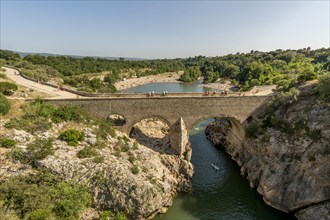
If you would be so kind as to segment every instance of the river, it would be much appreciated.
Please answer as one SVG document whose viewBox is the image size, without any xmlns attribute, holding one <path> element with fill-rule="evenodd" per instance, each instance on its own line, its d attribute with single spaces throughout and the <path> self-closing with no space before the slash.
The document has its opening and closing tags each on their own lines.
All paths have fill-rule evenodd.
<svg viewBox="0 0 330 220">
<path fill-rule="evenodd" d="M 289 215 L 282 213 L 266 205 L 256 191 L 250 188 L 247 180 L 240 175 L 240 171 L 237 165 L 223 149 L 216 148 L 206 137 L 204 133 L 205 127 L 214 119 L 209 119 L 200 123 L 193 128 L 189 135 L 189 140 L 192 146 L 192 157 L 191 161 L 194 166 L 195 174 L 192 179 L 192 185 L 193 189 L 191 193 L 180 193 L 174 199 L 173 204 L 165 214 L 157 215 L 154 219 L 161 220 L 192 220 L 203 219 L 218 220 L 225 219 L 238 220 L 263 219 L 268 220 L 293 219 Z M 129 89 L 125 92 L 147 92 L 151 91 L 160 92 L 164 91 L 175 92 L 201 92 L 205 89 L 196 84 L 156 83 L 158 84 L 149 84 Z M 220 168 L 218 171 L 211 167 L 211 163 L 217 163 Z"/>
<path fill-rule="evenodd" d="M 198 83 L 155 83 L 147 84 L 139 86 L 124 90 L 123 90 L 119 92 L 128 93 L 146 93 L 154 91 L 156 93 L 161 93 L 165 91 L 176 93 L 191 92 L 204 92 L 208 90 L 210 88 L 206 88 L 201 86 L 201 82 L 196 82 Z"/>
</svg>

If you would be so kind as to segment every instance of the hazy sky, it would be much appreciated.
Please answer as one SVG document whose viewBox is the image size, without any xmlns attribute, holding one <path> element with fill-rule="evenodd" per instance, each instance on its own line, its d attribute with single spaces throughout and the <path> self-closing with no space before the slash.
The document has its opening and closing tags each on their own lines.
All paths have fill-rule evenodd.
<svg viewBox="0 0 330 220">
<path fill-rule="evenodd" d="M 86 55 L 147 58 L 163 58 L 186 57 L 199 55 L 212 56 L 254 50 L 266 51 L 278 49 L 296 49 L 310 46 L 314 49 L 322 47 L 330 47 L 330 0 L 320 1 L 192 1 L 64 1 L 7 1 L 1 0 L 1 49 L 6 49 L 27 52 L 44 52 L 75 55 Z"/>
</svg>

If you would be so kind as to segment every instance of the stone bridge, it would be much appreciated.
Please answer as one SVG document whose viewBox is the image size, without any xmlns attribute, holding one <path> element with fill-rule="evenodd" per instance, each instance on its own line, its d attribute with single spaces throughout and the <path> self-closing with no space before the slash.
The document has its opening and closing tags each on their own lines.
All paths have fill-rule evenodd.
<svg viewBox="0 0 330 220">
<path fill-rule="evenodd" d="M 151 118 L 156 118 L 160 119 L 168 124 L 170 128 L 169 134 L 170 142 L 168 149 L 173 153 L 190 161 L 192 150 L 188 141 L 188 136 L 189 130 L 193 128 L 197 123 L 205 119 L 224 116 L 230 118 L 233 126 L 238 127 L 243 138 L 244 136 L 244 130 L 241 125 L 248 117 L 252 116 L 262 108 L 263 104 L 271 96 L 187 96 L 187 93 L 180 96 L 165 96 L 147 97 L 139 95 L 134 95 L 130 96 L 126 94 L 121 96 L 102 98 L 103 97 L 87 98 L 46 100 L 57 105 L 70 104 L 77 105 L 86 110 L 98 118 L 106 120 L 110 115 L 120 115 L 125 119 L 125 123 L 121 126 L 115 128 L 129 135 L 134 125 L 144 119 Z"/>
<path fill-rule="evenodd" d="M 47 100 L 55 105 L 71 104 L 80 106 L 95 116 L 102 119 L 107 119 L 110 115 L 117 114 L 123 116 L 126 123 L 122 126 L 118 126 L 117 129 L 128 134 L 129 135 L 131 130 L 134 125 L 144 119 L 156 117 L 167 123 L 170 126 L 176 122 L 180 118 L 182 118 L 188 131 L 199 122 L 208 118 L 224 116 L 235 119 L 242 123 L 256 112 L 270 96 L 191 96 L 184 95 L 180 96 L 167 96 L 152 97 L 132 96 L 100 98 L 66 99 L 58 100 Z"/>
</svg>

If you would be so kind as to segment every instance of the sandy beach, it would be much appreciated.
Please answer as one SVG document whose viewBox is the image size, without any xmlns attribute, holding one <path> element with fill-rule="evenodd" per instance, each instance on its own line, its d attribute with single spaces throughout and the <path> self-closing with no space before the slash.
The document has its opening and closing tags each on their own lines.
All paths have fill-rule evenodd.
<svg viewBox="0 0 330 220">
<path fill-rule="evenodd" d="M 127 89 L 133 87 L 140 86 L 145 84 L 154 83 L 182 83 L 182 82 L 178 80 L 180 76 L 183 73 L 179 72 L 180 73 L 170 72 L 172 73 L 167 73 L 155 75 L 146 76 L 138 78 L 132 78 L 116 82 L 114 86 L 118 89 L 116 90 L 122 90 Z"/>
<path fill-rule="evenodd" d="M 202 87 L 205 87 L 213 89 L 226 91 L 228 92 L 232 90 L 230 89 L 234 86 L 228 81 L 226 83 L 222 83 L 218 82 L 205 84 L 201 84 Z"/>
</svg>

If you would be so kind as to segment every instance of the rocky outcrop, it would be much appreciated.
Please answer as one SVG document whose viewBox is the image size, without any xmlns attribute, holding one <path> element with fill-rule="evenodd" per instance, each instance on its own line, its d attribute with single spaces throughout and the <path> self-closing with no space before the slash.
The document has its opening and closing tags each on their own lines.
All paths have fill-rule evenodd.
<svg viewBox="0 0 330 220">
<path fill-rule="evenodd" d="M 127 138 L 123 133 L 116 131 L 116 137 L 112 137 L 108 135 L 106 144 L 97 147 L 96 127 L 83 125 L 73 125 L 62 123 L 63 124 L 54 125 L 52 129 L 46 132 L 32 135 L 27 132 L 15 130 L 7 130 L 1 125 L 2 132 L 1 135 L 10 138 L 15 139 L 19 148 L 25 150 L 27 144 L 37 138 L 46 138 L 51 137 L 55 138 L 53 145 L 55 150 L 54 154 L 47 157 L 34 163 L 35 166 L 46 168 L 61 179 L 90 186 L 93 194 L 93 207 L 99 210 L 116 210 L 123 211 L 131 219 L 150 219 L 158 213 L 165 212 L 167 207 L 171 206 L 173 196 L 178 192 L 186 192 L 191 190 L 191 185 L 190 180 L 193 174 L 193 167 L 190 162 L 174 155 L 165 154 L 157 152 L 149 148 L 137 143 L 134 139 Z M 0 172 L 0 178 L 5 179 L 15 175 L 27 175 L 32 172 L 37 171 L 29 165 L 22 164 L 18 161 L 13 161 L 5 155 L 11 149 L 0 148 L 0 159 L 1 163 Z M 61 131 L 73 126 L 85 133 L 85 140 L 79 143 L 77 147 L 68 146 L 65 142 L 56 139 Z M 91 148 L 98 154 L 85 158 L 78 158 L 78 152 L 85 148 Z"/>
<path fill-rule="evenodd" d="M 330 201 L 324 203 L 311 206 L 295 213 L 295 215 L 298 219 L 303 220 L 308 220 L 315 219 L 322 220 L 326 220 L 330 219 L 330 212 L 329 214 L 330 206 Z"/>
<path fill-rule="evenodd" d="M 241 172 L 249 181 L 251 187 L 255 188 L 262 195 L 265 202 L 275 208 L 285 212 L 294 213 L 298 219 L 330 219 L 330 211 L 329 207 L 330 195 L 330 113 L 329 107 L 318 104 L 314 96 L 299 98 L 296 103 L 292 104 L 285 113 L 276 112 L 277 117 L 281 117 L 290 125 L 294 125 L 298 126 L 298 121 L 304 121 L 305 129 L 298 130 L 291 134 L 271 128 L 266 128 L 263 133 L 256 138 L 246 138 L 241 134 L 243 127 L 239 128 L 234 120 L 221 118 L 217 120 L 209 125 L 205 131 L 208 137 L 214 144 L 225 148 L 225 149 L 237 163 L 241 168 Z"/>
</svg>

